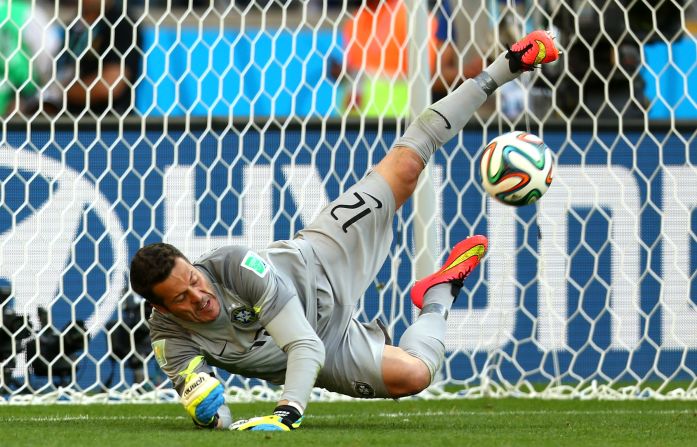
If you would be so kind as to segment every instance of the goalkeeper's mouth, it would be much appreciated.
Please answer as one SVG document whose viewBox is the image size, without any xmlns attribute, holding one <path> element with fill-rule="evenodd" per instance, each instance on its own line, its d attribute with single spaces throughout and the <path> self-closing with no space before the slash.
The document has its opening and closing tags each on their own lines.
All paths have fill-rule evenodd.
<svg viewBox="0 0 697 447">
<path fill-rule="evenodd" d="M 218 298 L 211 294 L 206 294 L 205 297 L 201 301 L 201 305 L 196 311 L 197 316 L 200 321 L 211 321 L 215 320 L 218 316 L 220 308 L 218 304 Z"/>
</svg>

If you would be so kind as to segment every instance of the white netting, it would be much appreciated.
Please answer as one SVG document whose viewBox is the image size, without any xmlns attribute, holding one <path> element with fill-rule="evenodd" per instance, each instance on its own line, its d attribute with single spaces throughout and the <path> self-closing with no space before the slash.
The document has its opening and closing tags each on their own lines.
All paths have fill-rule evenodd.
<svg viewBox="0 0 697 447">
<path fill-rule="evenodd" d="M 695 12 L 691 2 L 674 0 L 443 1 L 325 2 L 244 1 L 240 2 L 110 1 L 0 1 L 0 112 L 5 116 L 0 153 L 0 293 L 3 318 L 0 330 L 0 394 L 11 402 L 174 400 L 173 392 L 152 356 L 145 319 L 149 308 L 127 289 L 127 263 L 140 245 L 165 239 L 192 258 L 223 243 L 243 243 L 259 249 L 274 239 L 288 238 L 382 158 L 410 116 L 447 92 L 530 29 L 551 27 L 565 53 L 560 62 L 504 87 L 482 107 L 462 134 L 434 156 L 428 180 L 397 217 L 394 250 L 359 307 L 361 319 L 382 318 L 397 340 L 415 316 L 407 294 L 413 278 L 429 272 L 452 244 L 473 233 L 489 235 L 490 255 L 468 281 L 448 320 L 447 358 L 438 383 L 424 397 L 529 396 L 592 398 L 695 398 L 697 374 L 697 311 L 693 286 L 697 261 L 695 120 L 697 116 Z M 554 185 L 536 207 L 510 209 L 489 200 L 479 185 L 477 158 L 486 140 L 509 129 L 530 130 L 542 136 L 558 158 Z M 275 399 L 279 389 L 260 381 L 224 375 L 233 400 Z M 338 399 L 337 395 L 315 390 L 316 399 Z"/>
</svg>

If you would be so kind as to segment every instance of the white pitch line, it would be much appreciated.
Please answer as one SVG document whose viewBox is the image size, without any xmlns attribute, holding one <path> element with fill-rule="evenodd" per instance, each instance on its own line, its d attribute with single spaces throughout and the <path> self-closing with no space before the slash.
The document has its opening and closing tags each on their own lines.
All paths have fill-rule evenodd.
<svg viewBox="0 0 697 447">
<path fill-rule="evenodd" d="M 697 410 L 683 409 L 681 410 L 571 410 L 558 411 L 536 410 L 515 410 L 497 411 L 493 410 L 475 411 L 447 411 L 425 412 L 388 412 L 378 413 L 373 416 L 388 418 L 431 417 L 445 416 L 494 417 L 527 416 L 539 416 L 558 415 L 567 416 L 590 415 L 663 415 L 696 414 Z M 0 423 L 5 422 L 63 422 L 86 421 L 129 421 L 133 420 L 144 421 L 159 421 L 188 419 L 184 416 L 103 416 L 75 415 L 73 416 L 43 416 L 21 417 L 0 417 Z M 346 414 L 310 414 L 307 419 L 338 419 L 347 418 Z"/>
<path fill-rule="evenodd" d="M 121 421 L 144 420 L 148 421 L 182 419 L 187 419 L 183 416 L 101 416 L 79 415 L 73 415 L 69 416 L 43 416 L 21 417 L 0 417 L 0 423 L 5 422 L 62 422 L 85 421 Z"/>
<path fill-rule="evenodd" d="M 514 416 L 536 416 L 559 415 L 571 416 L 584 415 L 637 415 L 641 414 L 652 415 L 664 415 L 687 414 L 697 413 L 697 407 L 696 409 L 668 410 L 561 410 L 557 411 L 553 410 L 511 410 L 499 411 L 493 410 L 471 411 L 457 411 L 402 412 L 379 413 L 375 415 L 381 417 L 393 418 L 415 416 L 478 416 L 492 417 L 493 416 L 503 417 Z M 310 417 L 321 417 L 321 415 Z"/>
</svg>

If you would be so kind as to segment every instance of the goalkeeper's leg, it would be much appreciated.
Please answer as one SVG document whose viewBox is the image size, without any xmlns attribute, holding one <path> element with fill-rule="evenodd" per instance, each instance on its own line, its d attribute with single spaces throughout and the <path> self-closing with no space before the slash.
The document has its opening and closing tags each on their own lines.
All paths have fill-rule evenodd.
<svg viewBox="0 0 697 447">
<path fill-rule="evenodd" d="M 559 54 L 549 33 L 544 31 L 535 31 L 512 46 L 510 50 L 500 56 L 478 76 L 465 82 L 454 91 L 422 112 L 407 129 L 382 161 L 375 167 L 375 171 L 385 178 L 394 193 L 398 208 L 411 196 L 416 186 L 419 175 L 435 150 L 458 134 L 474 113 L 498 87 L 540 64 L 551 62 L 557 59 Z"/>
<path fill-rule="evenodd" d="M 383 358 L 383 376 L 387 390 L 395 397 L 413 394 L 422 390 L 430 384 L 443 361 L 445 350 L 446 319 L 453 303 L 463 286 L 463 282 L 484 256 L 488 243 L 485 236 L 471 236 L 454 246 L 442 269 L 416 282 L 412 289 L 412 301 L 421 311 L 419 317 L 403 334 L 398 348 L 388 347 Z"/>
<path fill-rule="evenodd" d="M 500 56 L 476 78 L 468 80 L 453 92 L 424 111 L 410 126 L 383 160 L 376 166 L 375 171 L 385 178 L 394 194 L 397 208 L 409 198 L 415 189 L 419 175 L 435 150 L 457 134 L 486 99 L 500 86 L 516 78 L 521 72 L 531 70 L 537 65 L 557 60 L 559 54 L 549 33 L 544 31 L 535 31 L 512 46 L 510 50 Z M 422 309 L 421 315 L 403 335 L 399 347 L 386 346 L 383 354 L 382 365 L 383 380 L 388 391 L 394 397 L 415 394 L 429 386 L 444 357 L 445 352 L 444 343 L 447 315 L 465 277 L 478 263 L 486 248 L 486 239 L 481 236 L 475 236 L 457 245 L 444 268 L 417 283 L 412 294 L 413 303 Z M 463 273 L 452 277 L 448 268 L 461 254 L 466 261 L 457 263 L 456 273 Z M 483 244 L 483 250 L 474 250 Z"/>
</svg>

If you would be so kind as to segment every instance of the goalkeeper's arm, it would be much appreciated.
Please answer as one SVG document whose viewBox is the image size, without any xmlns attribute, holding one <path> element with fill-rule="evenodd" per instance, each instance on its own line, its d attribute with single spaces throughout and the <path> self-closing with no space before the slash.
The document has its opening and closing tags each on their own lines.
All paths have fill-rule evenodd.
<svg viewBox="0 0 697 447">
<path fill-rule="evenodd" d="M 284 390 L 279 405 L 290 403 L 302 412 L 307 405 L 318 374 L 324 363 L 325 357 L 324 345 L 308 322 L 299 299 L 295 296 L 283 308 L 265 327 L 275 342 L 288 356 L 284 386 Z"/>
<path fill-rule="evenodd" d="M 284 307 L 265 327 L 275 342 L 280 347 L 287 353 L 288 359 L 283 393 L 272 415 L 235 422 L 230 428 L 236 430 L 289 431 L 300 427 L 305 409 L 318 374 L 324 362 L 325 356 L 324 345 L 306 319 L 303 309 L 298 299 L 294 297 Z"/>
</svg>

